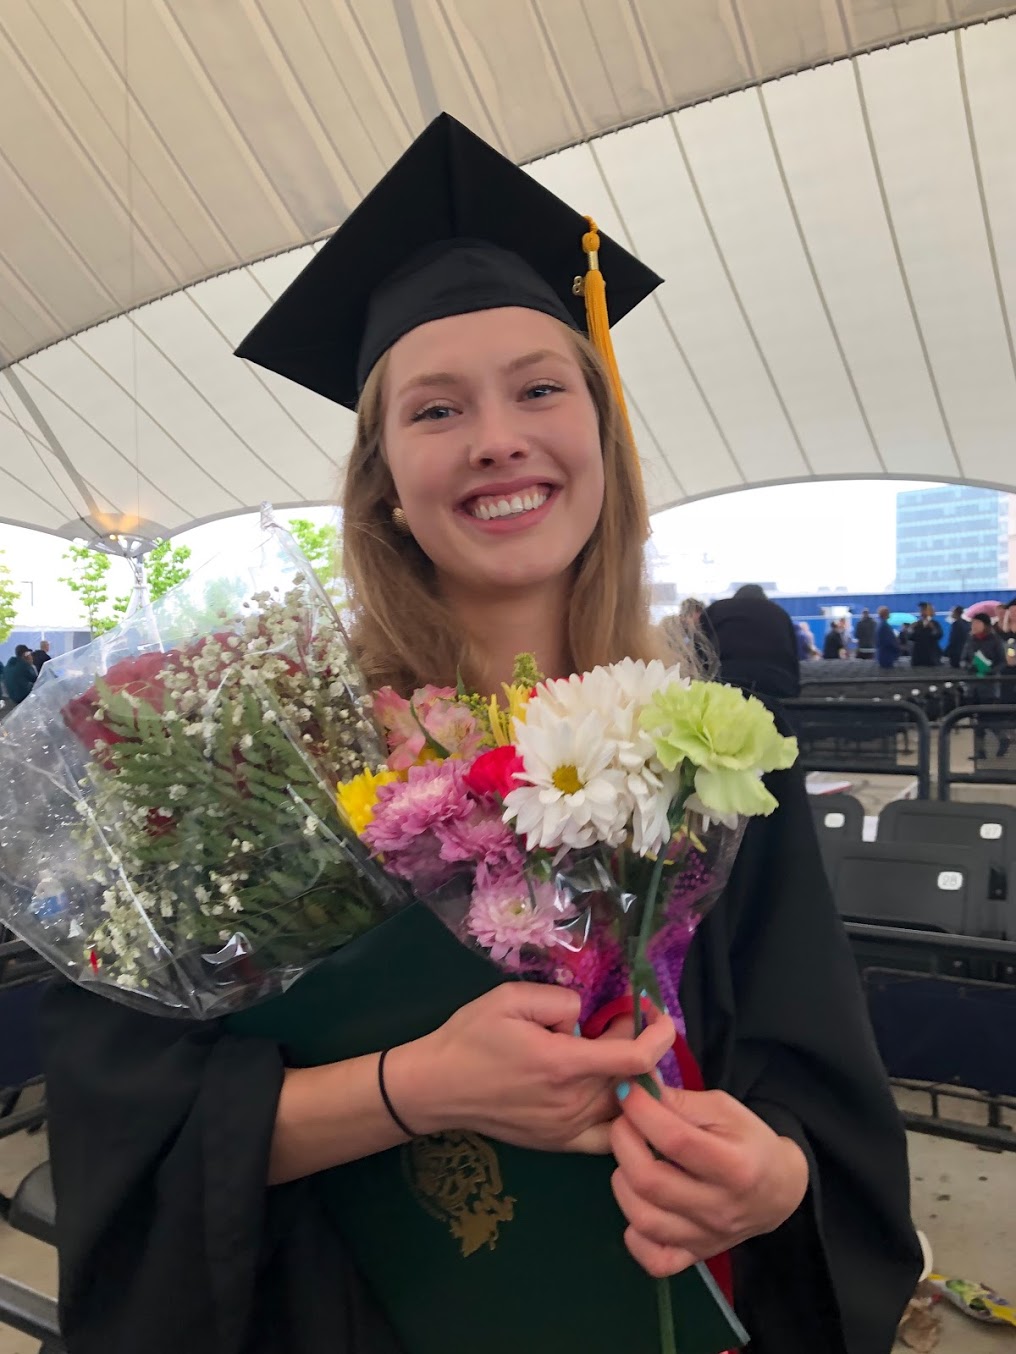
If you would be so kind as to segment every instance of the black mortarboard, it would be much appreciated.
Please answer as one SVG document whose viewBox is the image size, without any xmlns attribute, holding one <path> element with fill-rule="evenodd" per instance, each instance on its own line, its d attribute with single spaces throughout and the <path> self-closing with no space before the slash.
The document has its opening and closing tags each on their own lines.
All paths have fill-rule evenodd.
<svg viewBox="0 0 1016 1354">
<path fill-rule="evenodd" d="M 498 307 L 519 306 L 543 312 L 586 331 L 586 301 L 572 290 L 575 278 L 587 269 L 582 237 L 591 229 L 586 219 L 453 118 L 444 113 L 434 120 L 314 257 L 236 350 L 237 355 L 285 376 L 349 408 L 355 408 L 363 383 L 377 359 L 407 332 L 431 320 Z M 609 322 L 617 322 L 656 288 L 662 280 L 623 248 L 601 235 L 598 241 L 599 270 L 609 286 Z"/>
</svg>

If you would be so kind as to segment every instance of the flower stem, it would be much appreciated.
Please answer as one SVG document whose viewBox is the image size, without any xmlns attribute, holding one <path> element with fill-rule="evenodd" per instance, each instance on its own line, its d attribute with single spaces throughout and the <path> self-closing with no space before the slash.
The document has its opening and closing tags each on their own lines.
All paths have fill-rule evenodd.
<svg viewBox="0 0 1016 1354">
<path fill-rule="evenodd" d="M 668 846 L 664 846 L 658 854 L 644 900 L 638 935 L 631 963 L 633 978 L 639 977 L 639 989 L 643 984 L 640 975 L 645 972 L 650 963 L 648 951 L 653 932 L 663 873 L 667 860 Z M 656 1279 L 656 1286 L 660 1343 L 660 1354 L 677 1354 L 674 1327 L 671 1286 L 669 1278 Z M 670 819 L 675 832 L 682 822 L 685 804 L 693 789 L 693 778 L 684 775 L 670 812 Z M 633 992 L 633 1016 L 635 1037 L 645 1028 L 640 990 Z M 657 1100 L 663 1097 L 657 1078 L 650 1073 L 637 1077 L 638 1084 Z"/>
<path fill-rule="evenodd" d="M 656 1281 L 660 1334 L 660 1342 L 661 1354 L 677 1354 L 674 1326 L 671 1285 L 669 1278 L 661 1278 Z"/>
</svg>

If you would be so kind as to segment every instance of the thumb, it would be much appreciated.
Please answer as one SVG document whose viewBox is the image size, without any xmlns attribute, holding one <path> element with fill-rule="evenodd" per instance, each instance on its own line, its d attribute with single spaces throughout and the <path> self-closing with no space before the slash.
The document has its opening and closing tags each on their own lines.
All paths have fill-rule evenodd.
<svg viewBox="0 0 1016 1354">
<path fill-rule="evenodd" d="M 513 983 L 504 985 L 511 993 L 507 1006 L 506 1014 L 515 1018 L 531 1021 L 555 1032 L 573 1034 L 580 1015 L 581 1003 L 578 994 L 558 986 L 532 983 Z"/>
</svg>

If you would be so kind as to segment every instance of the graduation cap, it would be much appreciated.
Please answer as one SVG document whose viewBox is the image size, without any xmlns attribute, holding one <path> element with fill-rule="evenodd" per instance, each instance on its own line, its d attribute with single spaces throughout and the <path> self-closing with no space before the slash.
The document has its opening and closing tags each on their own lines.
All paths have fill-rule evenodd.
<svg viewBox="0 0 1016 1354">
<path fill-rule="evenodd" d="M 237 348 L 237 355 L 284 376 L 352 410 L 374 363 L 400 338 L 424 322 L 499 307 L 523 307 L 543 312 L 587 333 L 605 358 L 622 411 L 625 405 L 608 329 L 656 289 L 661 279 L 626 250 L 598 232 L 592 219 L 582 216 L 447 113 L 432 122 L 320 250 Z M 609 319 L 604 279 L 609 279 Z"/>
</svg>

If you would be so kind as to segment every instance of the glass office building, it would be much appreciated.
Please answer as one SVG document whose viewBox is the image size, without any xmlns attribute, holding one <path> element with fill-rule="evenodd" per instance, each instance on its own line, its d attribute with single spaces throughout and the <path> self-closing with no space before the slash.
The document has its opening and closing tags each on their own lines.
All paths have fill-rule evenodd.
<svg viewBox="0 0 1016 1354">
<path fill-rule="evenodd" d="M 990 592 L 1005 589 L 1009 583 L 1010 561 L 1009 530 L 1010 513 L 1009 494 L 959 484 L 898 493 L 896 504 L 896 569 L 895 592 L 980 589 Z"/>
</svg>

